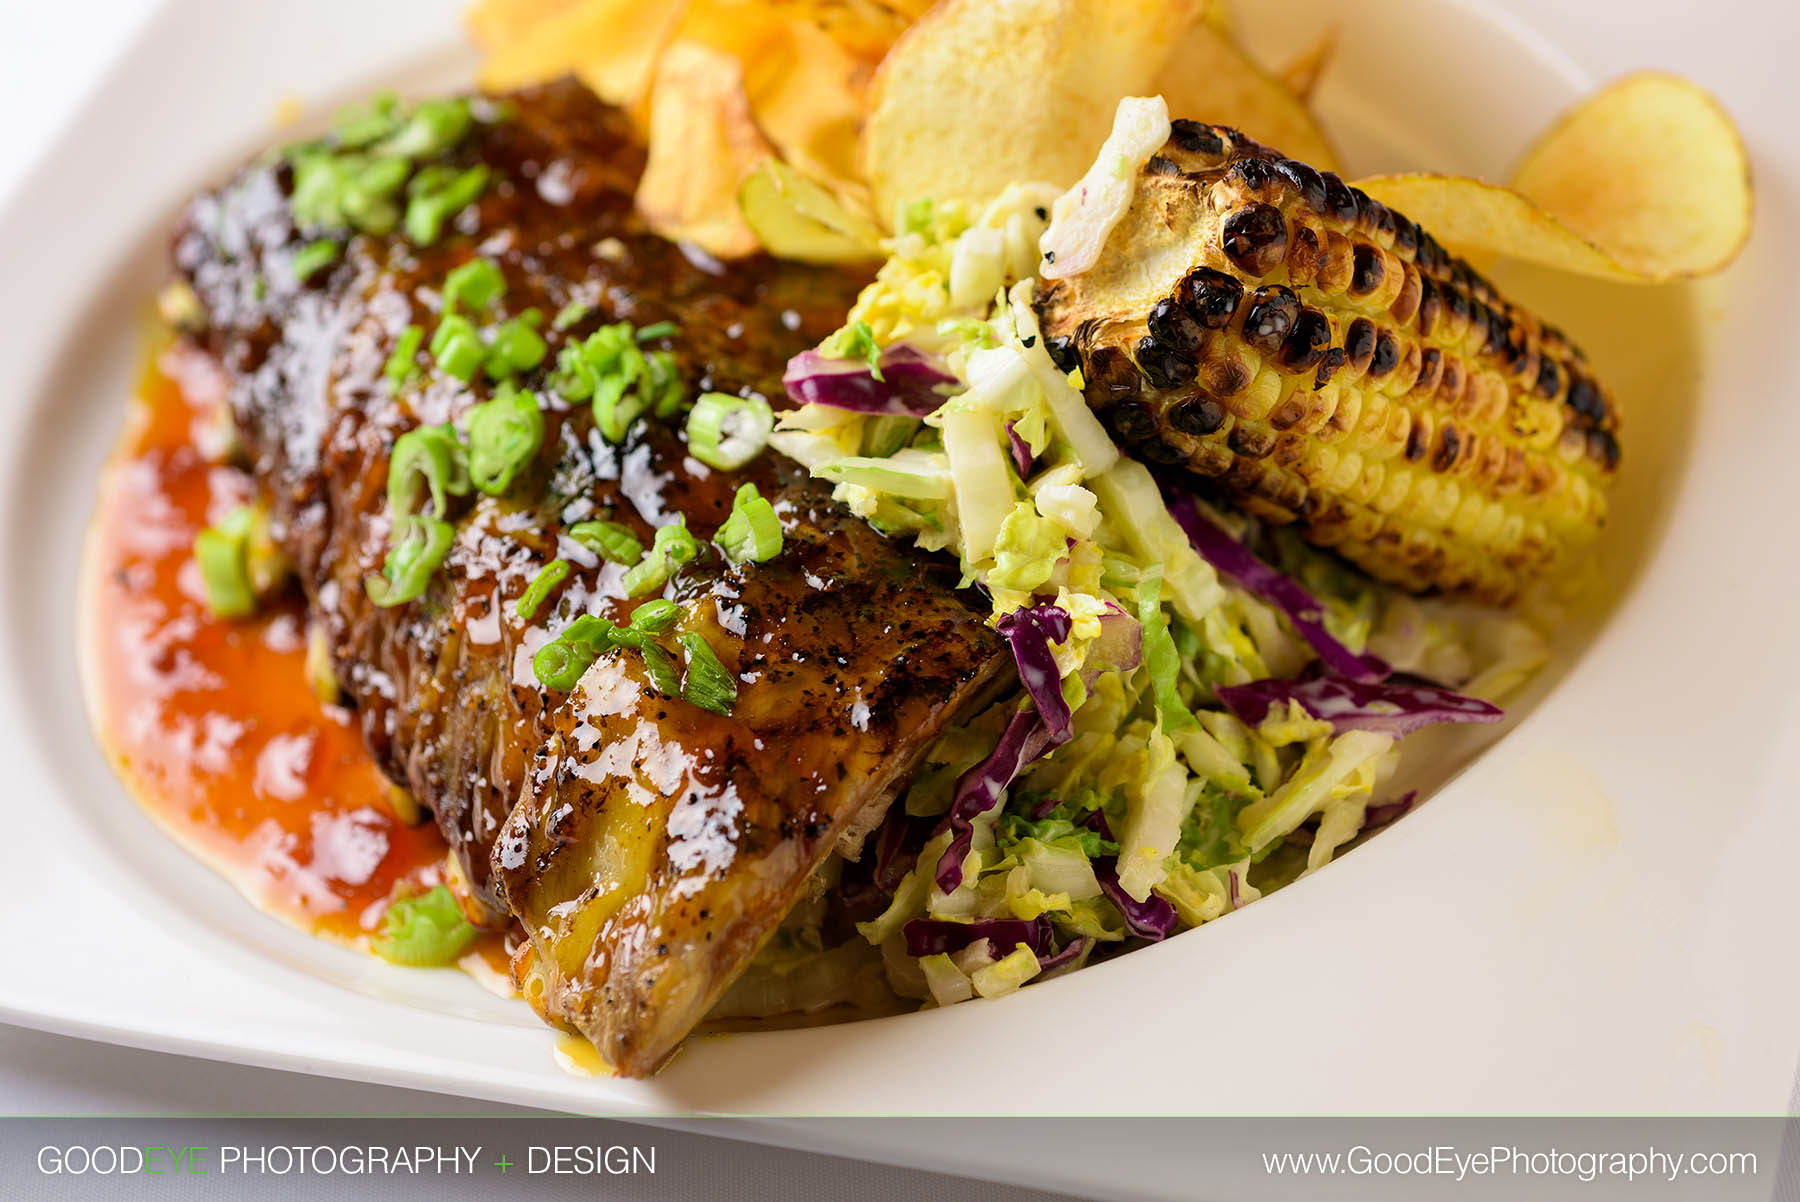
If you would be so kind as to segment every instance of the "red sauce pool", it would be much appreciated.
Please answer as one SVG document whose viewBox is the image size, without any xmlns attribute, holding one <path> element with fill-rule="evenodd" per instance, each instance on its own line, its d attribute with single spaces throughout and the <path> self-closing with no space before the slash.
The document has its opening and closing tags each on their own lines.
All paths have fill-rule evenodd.
<svg viewBox="0 0 1800 1202">
<path fill-rule="evenodd" d="M 90 703 L 100 740 L 128 788 L 161 826 L 263 908 L 309 931 L 349 941 L 378 928 L 388 901 L 441 881 L 447 846 L 430 821 L 410 827 L 398 817 L 349 710 L 319 701 L 305 680 L 305 612 L 297 596 L 240 621 L 218 619 L 208 610 L 191 554 L 194 535 L 254 492 L 246 472 L 212 462 L 201 452 L 223 400 L 224 381 L 206 354 L 178 343 L 162 345 L 147 367 L 118 446 L 104 473 L 87 551 L 84 638 L 88 641 Z"/>
</svg>

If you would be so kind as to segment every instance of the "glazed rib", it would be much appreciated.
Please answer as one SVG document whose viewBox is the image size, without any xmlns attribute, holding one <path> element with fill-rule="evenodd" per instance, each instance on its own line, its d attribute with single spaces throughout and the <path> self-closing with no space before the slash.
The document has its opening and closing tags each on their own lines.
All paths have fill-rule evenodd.
<svg viewBox="0 0 1800 1202">
<path fill-rule="evenodd" d="M 782 366 L 838 323 L 862 281 L 849 274 L 756 260 L 724 267 L 642 231 L 630 209 L 643 158 L 624 117 L 570 82 L 509 96 L 510 118 L 478 127 L 443 163 L 489 166 L 494 182 L 442 240 L 422 248 L 400 234 L 352 236 L 336 264 L 300 283 L 288 268 L 297 244 L 288 166 L 264 161 L 193 204 L 175 244 L 176 265 L 200 299 L 206 344 L 229 374 L 232 416 L 272 515 L 378 763 L 435 815 L 472 896 L 494 922 L 516 911 L 537 949 L 543 1013 L 589 1032 L 622 1072 L 645 1073 L 664 1060 L 780 921 L 851 821 L 904 780 L 926 742 L 1010 663 L 953 569 L 893 546 L 839 507 L 799 468 L 766 452 L 741 473 L 715 472 L 687 455 L 678 420 L 641 419 L 620 446 L 603 440 L 588 405 L 563 402 L 545 383 L 561 344 L 611 322 L 676 323 L 670 342 L 689 396 L 711 390 L 781 399 Z M 555 314 L 577 301 L 591 310 L 564 333 L 542 326 L 551 354 L 520 382 L 544 396 L 544 448 L 506 495 L 457 501 L 452 552 L 423 598 L 388 610 L 374 605 L 363 588 L 387 549 L 387 468 L 395 438 L 418 425 L 454 421 L 489 392 L 429 369 L 396 389 L 381 377 L 398 334 L 412 322 L 431 328 L 446 273 L 477 254 L 501 266 L 508 311 Z M 745 479 L 777 503 L 787 547 L 769 562 L 730 565 L 712 548 L 675 575 L 667 591 L 740 678 L 738 706 L 723 717 L 657 692 L 623 651 L 603 654 L 571 693 L 547 689 L 532 675 L 531 652 L 582 612 L 626 620 L 622 565 L 602 563 L 562 534 L 572 522 L 603 517 L 630 526 L 642 541 L 681 513 L 702 541 L 722 522 Z M 576 565 L 553 605 L 526 621 L 513 607 L 540 568 L 557 556 Z M 611 875 L 627 842 L 636 876 Z M 570 899 L 580 900 L 583 924 L 559 919 Z M 599 921 L 594 898 L 603 892 L 613 911 Z"/>
</svg>

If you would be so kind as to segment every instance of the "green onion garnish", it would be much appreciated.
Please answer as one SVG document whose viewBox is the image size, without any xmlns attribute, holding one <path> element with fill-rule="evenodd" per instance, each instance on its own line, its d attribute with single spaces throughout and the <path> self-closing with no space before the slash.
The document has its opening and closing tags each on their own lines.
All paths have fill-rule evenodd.
<svg viewBox="0 0 1800 1202">
<path fill-rule="evenodd" d="M 591 306 L 581 302 L 570 302 L 559 311 L 552 322 L 553 329 L 559 332 L 566 330 L 582 321 L 591 311 Z"/>
<path fill-rule="evenodd" d="M 556 638 L 539 649 L 533 656 L 533 672 L 545 687 L 565 691 L 571 689 L 602 651 L 611 646 L 611 636 L 618 628 L 608 619 L 595 615 L 583 614 L 571 621 Z"/>
<path fill-rule="evenodd" d="M 496 379 L 503 379 L 517 372 L 530 370 L 542 362 L 547 354 L 547 343 L 526 318 L 537 311 L 533 310 L 528 315 L 509 319 L 496 328 L 489 349 L 486 365 L 487 373 Z"/>
<path fill-rule="evenodd" d="M 754 484 L 746 483 L 737 490 L 730 515 L 719 528 L 714 539 L 731 562 L 763 562 L 779 554 L 783 545 L 782 528 L 771 503 L 760 495 Z"/>
<path fill-rule="evenodd" d="M 346 219 L 358 229 L 371 234 L 384 235 L 392 232 L 400 221 L 400 211 L 395 198 L 410 171 L 408 160 L 397 158 L 378 158 L 352 174 L 346 173 L 346 179 L 340 190 L 339 201 Z"/>
<path fill-rule="evenodd" d="M 418 246 L 430 246 L 436 242 L 447 222 L 479 198 L 488 181 L 489 171 L 485 165 L 477 165 L 460 172 L 448 167 L 428 167 L 418 172 L 408 186 L 409 199 L 405 213 L 404 226 L 408 237 Z"/>
<path fill-rule="evenodd" d="M 672 336 L 678 332 L 679 328 L 673 321 L 661 321 L 640 328 L 636 331 L 635 338 L 639 343 L 643 343 Z"/>
<path fill-rule="evenodd" d="M 379 153 L 416 158 L 432 156 L 454 147 L 467 133 L 472 123 L 468 100 L 461 98 L 440 98 L 420 101 L 403 125 L 376 148 Z"/>
<path fill-rule="evenodd" d="M 546 688 L 565 692 L 573 688 L 597 656 L 594 650 L 579 643 L 565 642 L 559 639 L 544 644 L 533 656 L 533 673 Z"/>
<path fill-rule="evenodd" d="M 478 314 L 484 311 L 507 290 L 505 279 L 499 267 L 489 259 L 477 258 L 465 262 L 448 273 L 443 286 L 443 311 L 448 314 L 461 307 Z"/>
<path fill-rule="evenodd" d="M 703 463 L 721 470 L 734 470 L 753 460 L 766 446 L 774 424 L 774 416 L 770 405 L 760 397 L 741 398 L 718 392 L 708 392 L 696 401 L 687 421 L 686 430 L 689 452 Z"/>
<path fill-rule="evenodd" d="M 570 622 L 557 637 L 564 641 L 584 644 L 595 650 L 603 649 L 608 645 L 607 638 L 617 627 L 610 619 L 598 615 L 582 614 Z"/>
<path fill-rule="evenodd" d="M 326 239 L 310 241 L 296 251 L 289 262 L 296 281 L 304 282 L 317 272 L 337 261 L 343 250 L 337 242 Z"/>
<path fill-rule="evenodd" d="M 471 484 L 466 452 L 452 426 L 445 424 L 417 428 L 402 435 L 396 440 L 389 467 L 387 500 L 390 514 L 397 520 L 416 513 L 428 490 L 435 518 L 443 519 L 448 513 L 448 496 L 466 494 Z"/>
<path fill-rule="evenodd" d="M 201 530 L 195 537 L 194 553 L 200 572 L 207 605 L 218 616 L 225 618 L 242 618 L 255 612 L 256 600 L 248 569 L 247 548 L 254 512 L 249 506 L 237 506 L 215 526 Z"/>
<path fill-rule="evenodd" d="M 392 91 L 383 91 L 371 97 L 366 104 L 348 105 L 338 110 L 333 119 L 332 136 L 337 145 L 349 149 L 366 146 L 387 136 L 398 126 L 398 97 Z"/>
<path fill-rule="evenodd" d="M 697 632 L 684 632 L 677 638 L 685 653 L 687 676 L 682 696 L 696 706 L 723 715 L 729 715 L 737 698 L 737 681 L 724 667 L 705 638 Z"/>
<path fill-rule="evenodd" d="M 536 456 L 544 438 L 544 420 L 535 395 L 503 385 L 490 400 L 471 409 L 466 420 L 468 439 L 468 472 L 471 483 L 483 492 L 495 496 L 504 494 L 517 476 Z"/>
<path fill-rule="evenodd" d="M 651 640 L 650 635 L 641 629 L 622 628 L 611 631 L 608 640 L 614 645 L 636 651 L 639 655 L 652 684 L 659 692 L 669 696 L 680 696 L 680 678 L 668 653 Z"/>
<path fill-rule="evenodd" d="M 416 324 L 409 324 L 399 335 L 383 370 L 384 377 L 397 389 L 414 375 L 417 369 L 417 354 L 423 342 L 423 328 Z"/>
<path fill-rule="evenodd" d="M 663 419 L 673 417 L 686 402 L 686 389 L 676 365 L 673 353 L 664 349 L 646 353 L 647 381 L 642 387 L 657 417 Z"/>
<path fill-rule="evenodd" d="M 454 531 L 448 523 L 436 518 L 417 514 L 400 518 L 394 522 L 388 552 L 382 573 L 365 576 L 365 589 L 371 600 L 380 607 L 391 607 L 411 601 L 424 594 L 433 574 L 446 558 L 454 539 Z"/>
<path fill-rule="evenodd" d="M 634 610 L 630 619 L 630 627 L 653 634 L 665 633 L 681 620 L 683 608 L 675 602 L 666 599 L 656 598 L 643 603 Z"/>
<path fill-rule="evenodd" d="M 531 621 L 543 603 L 571 574 L 571 565 L 567 560 L 557 559 L 550 562 L 536 574 L 516 603 L 515 611 L 520 620 Z"/>
<path fill-rule="evenodd" d="M 637 563 L 643 556 L 645 549 L 630 529 L 618 523 L 601 520 L 589 520 L 575 523 L 566 531 L 571 538 L 609 562 L 631 565 Z"/>
<path fill-rule="evenodd" d="M 449 375 L 466 383 L 472 380 L 486 358 L 487 350 L 476 327 L 466 317 L 452 313 L 443 317 L 431 340 L 430 350 L 439 368 Z"/>
<path fill-rule="evenodd" d="M 656 531 L 652 547 L 639 561 L 626 572 L 623 581 L 628 597 L 637 598 L 659 590 L 665 585 L 677 566 L 690 561 L 698 555 L 699 545 L 687 528 L 684 516 Z"/>
<path fill-rule="evenodd" d="M 592 399 L 595 419 L 604 438 L 615 444 L 622 442 L 632 423 L 649 408 L 666 417 L 679 409 L 685 391 L 672 354 L 664 350 L 646 353 L 639 348 L 633 327 L 628 323 L 614 323 L 562 348 L 551 384 L 566 399 L 577 402 Z"/>
<path fill-rule="evenodd" d="M 447 886 L 438 885 L 426 893 L 395 901 L 387 908 L 382 932 L 371 939 L 370 946 L 374 953 L 393 963 L 414 966 L 439 966 L 451 964 L 465 951 L 478 935 L 478 929 L 466 919 Z"/>
</svg>

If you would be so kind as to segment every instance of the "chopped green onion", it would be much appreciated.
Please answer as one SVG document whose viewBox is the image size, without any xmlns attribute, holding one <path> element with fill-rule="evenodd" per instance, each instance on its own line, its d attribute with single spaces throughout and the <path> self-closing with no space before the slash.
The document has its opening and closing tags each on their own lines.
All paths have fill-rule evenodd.
<svg viewBox="0 0 1800 1202">
<path fill-rule="evenodd" d="M 686 700 L 699 707 L 723 715 L 729 715 L 737 698 L 737 681 L 724 667 L 705 638 L 697 632 L 685 632 L 677 638 L 685 653 L 687 673 L 686 684 L 682 694 Z"/>
<path fill-rule="evenodd" d="M 418 324 L 409 324 L 398 336 L 393 350 L 385 364 L 383 374 L 394 387 L 398 388 L 414 375 L 417 370 L 416 358 L 423 341 L 423 330 Z"/>
<path fill-rule="evenodd" d="M 365 590 L 374 604 L 386 608 L 409 602 L 424 594 L 433 574 L 446 558 L 454 539 L 454 531 L 446 521 L 423 515 L 400 517 L 394 524 L 383 572 L 365 577 Z"/>
<path fill-rule="evenodd" d="M 730 515 L 718 530 L 714 538 L 731 562 L 762 562 L 780 554 L 783 544 L 781 525 L 771 503 L 760 495 L 754 484 L 746 483 L 737 490 Z"/>
<path fill-rule="evenodd" d="M 295 156 L 293 160 L 293 188 L 289 203 L 290 212 L 296 225 L 303 229 L 341 228 L 345 223 L 342 200 L 347 183 L 347 174 L 336 157 L 329 152 L 315 149 Z"/>
<path fill-rule="evenodd" d="M 623 564 L 636 564 L 643 556 L 645 549 L 629 528 L 615 522 L 600 520 L 589 520 L 575 523 L 567 531 L 569 536 L 607 561 Z"/>
<path fill-rule="evenodd" d="M 466 317 L 452 313 L 443 317 L 431 340 L 431 352 L 439 368 L 449 375 L 466 383 L 472 380 L 486 358 L 487 350 L 476 327 Z"/>
<path fill-rule="evenodd" d="M 529 371 L 543 361 L 547 353 L 547 345 L 543 337 L 522 318 L 511 318 L 497 327 L 490 344 L 486 367 L 489 375 L 497 379 L 505 378 L 519 371 Z"/>
<path fill-rule="evenodd" d="M 465 917 L 448 888 L 439 884 L 426 893 L 392 902 L 386 910 L 382 932 L 371 939 L 370 948 L 375 954 L 393 963 L 414 966 L 443 966 L 455 962 L 478 936 L 478 929 Z"/>
<path fill-rule="evenodd" d="M 686 401 L 686 389 L 671 351 L 651 351 L 645 356 L 648 373 L 647 383 L 643 387 L 657 417 L 663 419 L 673 417 Z"/>
<path fill-rule="evenodd" d="M 506 292 L 506 282 L 500 268 L 489 259 L 475 258 L 462 264 L 448 273 L 443 286 L 443 309 L 447 315 L 461 306 L 474 313 L 482 312 Z"/>
<path fill-rule="evenodd" d="M 591 311 L 591 306 L 581 302 L 570 302 L 561 309 L 555 317 L 552 323 L 553 329 L 559 332 L 566 330 L 582 321 Z"/>
<path fill-rule="evenodd" d="M 673 321 L 661 321 L 639 328 L 635 335 L 636 341 L 643 343 L 671 336 L 678 332 L 679 328 Z"/>
<path fill-rule="evenodd" d="M 304 282 L 320 270 L 336 262 L 342 253 L 342 248 L 337 242 L 326 239 L 310 241 L 295 252 L 289 262 L 296 281 Z"/>
<path fill-rule="evenodd" d="M 454 147 L 467 133 L 472 123 L 469 105 L 465 98 L 427 99 L 418 103 L 403 125 L 375 149 L 381 153 L 416 158 L 429 157 Z"/>
<path fill-rule="evenodd" d="M 699 551 L 698 543 L 687 529 L 684 516 L 656 531 L 652 548 L 624 575 L 623 582 L 628 597 L 637 598 L 659 590 L 665 585 L 677 566 L 695 558 Z"/>
<path fill-rule="evenodd" d="M 689 452 L 703 463 L 721 470 L 734 470 L 753 460 L 766 446 L 774 424 L 774 416 L 770 405 L 760 397 L 742 398 L 710 391 L 699 398 L 689 416 L 686 429 Z"/>
<path fill-rule="evenodd" d="M 452 426 L 444 424 L 417 428 L 397 438 L 390 461 L 387 487 L 389 512 L 396 519 L 408 517 L 417 511 L 428 489 L 435 517 L 443 519 L 448 513 L 448 496 L 466 494 L 470 485 L 467 455 Z"/>
<path fill-rule="evenodd" d="M 668 654 L 650 638 L 649 634 L 641 629 L 621 628 L 610 632 L 609 641 L 614 645 L 636 651 L 640 657 L 653 686 L 661 693 L 671 696 L 680 696 L 680 678 Z"/>
<path fill-rule="evenodd" d="M 387 136 L 399 125 L 398 98 L 392 91 L 383 91 L 371 97 L 366 104 L 346 105 L 333 116 L 332 135 L 337 145 L 349 149 L 366 146 Z"/>
<path fill-rule="evenodd" d="M 586 338 L 566 345 L 559 354 L 557 369 L 551 379 L 552 386 L 566 399 L 577 402 L 592 399 L 596 423 L 607 441 L 621 443 L 635 419 L 652 406 L 659 415 L 669 416 L 679 409 L 685 392 L 672 354 L 666 351 L 642 352 L 630 323 L 617 323 L 600 328 Z"/>
<path fill-rule="evenodd" d="M 443 225 L 480 197 L 487 184 L 489 173 L 487 166 L 479 164 L 460 172 L 448 167 L 429 167 L 418 172 L 408 186 L 409 199 L 404 220 L 407 236 L 418 246 L 431 246 L 441 236 Z"/>
<path fill-rule="evenodd" d="M 683 608 L 673 601 L 658 598 L 644 602 L 633 611 L 630 620 L 630 627 L 653 634 L 665 633 L 681 620 Z"/>
<path fill-rule="evenodd" d="M 571 565 L 567 560 L 557 559 L 550 562 L 536 574 L 516 603 L 515 611 L 520 620 L 531 621 L 543 603 L 553 591 L 566 581 L 571 572 Z"/>
<path fill-rule="evenodd" d="M 255 512 L 248 506 L 238 506 L 216 525 L 202 530 L 195 536 L 194 553 L 200 572 L 207 605 L 218 616 L 225 618 L 247 617 L 256 610 L 256 599 L 248 568 L 247 546 Z"/>
<path fill-rule="evenodd" d="M 407 160 L 398 158 L 378 158 L 347 178 L 340 191 L 339 199 L 344 215 L 356 228 L 375 235 L 385 235 L 392 232 L 400 221 L 400 210 L 394 198 L 405 181 L 411 167 Z"/>
<path fill-rule="evenodd" d="M 1148 671 L 1163 731 L 1170 734 L 1192 728 L 1198 721 L 1180 697 L 1177 686 L 1181 668 L 1181 660 L 1161 604 L 1162 566 L 1158 564 L 1144 570 L 1138 588 L 1138 614 L 1142 632 L 1143 664 Z"/>
<path fill-rule="evenodd" d="M 471 409 L 466 420 L 468 436 L 468 472 L 471 483 L 484 493 L 497 496 L 505 493 L 518 475 L 538 453 L 544 437 L 544 420 L 535 395 L 504 385 L 490 400 Z"/>
<path fill-rule="evenodd" d="M 582 643 L 598 651 L 610 645 L 608 638 L 617 627 L 610 619 L 597 615 L 583 614 L 578 616 L 561 631 L 558 638 L 565 642 Z"/>
<path fill-rule="evenodd" d="M 533 656 L 533 673 L 546 688 L 564 691 L 572 689 L 598 655 L 594 649 L 580 643 L 568 642 L 558 639 L 544 644 Z"/>
</svg>

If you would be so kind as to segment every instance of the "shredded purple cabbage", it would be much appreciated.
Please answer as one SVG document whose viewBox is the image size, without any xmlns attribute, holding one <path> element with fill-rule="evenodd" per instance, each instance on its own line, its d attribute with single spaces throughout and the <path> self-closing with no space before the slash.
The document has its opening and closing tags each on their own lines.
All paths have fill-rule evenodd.
<svg viewBox="0 0 1800 1202">
<path fill-rule="evenodd" d="M 1410 790 L 1395 800 L 1366 808 L 1362 830 L 1368 830 L 1388 824 L 1410 811 L 1416 802 L 1418 795 L 1417 790 Z"/>
<path fill-rule="evenodd" d="M 904 876 L 916 864 L 917 854 L 926 838 L 920 819 L 906 813 L 902 804 L 893 804 L 890 808 L 877 836 L 875 861 L 872 874 L 875 885 L 891 894 Z"/>
<path fill-rule="evenodd" d="M 1055 605 L 1038 605 L 1008 612 L 997 621 L 996 628 L 1011 646 L 1021 683 L 1057 743 L 1068 738 L 1071 712 L 1062 692 L 1060 671 L 1053 652 L 1053 644 L 1068 642 L 1072 629 L 1072 620 L 1067 612 Z"/>
<path fill-rule="evenodd" d="M 1103 893 L 1120 911 L 1131 934 L 1151 940 L 1161 940 L 1173 932 L 1177 923 L 1177 914 L 1172 904 L 1166 900 L 1153 894 L 1144 901 L 1140 902 L 1131 897 L 1120 885 L 1115 858 L 1109 858 L 1093 861 L 1094 871 Z"/>
<path fill-rule="evenodd" d="M 962 383 L 943 361 L 904 342 L 885 347 L 879 360 L 880 380 L 869 364 L 863 360 L 831 358 L 810 349 L 790 359 L 782 380 L 788 394 L 796 403 L 811 403 L 873 415 L 923 417 L 935 411 L 946 399 L 941 389 Z"/>
<path fill-rule="evenodd" d="M 1013 460 L 1021 479 L 1028 478 L 1035 460 L 1027 442 L 1016 432 L 1014 422 L 1008 421 L 1005 427 Z"/>
<path fill-rule="evenodd" d="M 1357 655 L 1324 628 L 1322 606 L 1304 587 L 1257 558 L 1249 549 L 1205 517 L 1191 497 L 1181 496 L 1169 502 L 1168 507 L 1198 553 L 1218 570 L 1233 578 L 1243 588 L 1281 611 L 1296 630 L 1331 671 L 1350 680 L 1373 682 L 1384 680 L 1391 672 L 1391 666 L 1373 654 Z"/>
<path fill-rule="evenodd" d="M 1228 912 L 1235 912 L 1240 903 L 1240 884 L 1237 870 L 1228 870 Z"/>
<path fill-rule="evenodd" d="M 1078 963 L 1081 957 L 1094 942 L 1091 937 L 1079 936 L 1062 949 L 1048 956 L 1039 953 L 1040 980 L 1057 975 Z"/>
<path fill-rule="evenodd" d="M 937 866 L 936 881 L 940 890 L 948 894 L 960 885 L 975 818 L 998 805 L 1007 788 L 1023 769 L 1070 737 L 1073 729 L 1053 663 L 1047 677 L 1041 663 L 1029 670 L 1024 659 L 1020 659 L 1020 674 L 1032 698 L 1033 708 L 1014 715 L 989 758 L 960 777 L 952 804 L 941 828 L 954 832 Z M 1089 687 L 1102 672 L 1134 670 L 1141 662 L 1141 626 L 1116 605 L 1100 617 L 1100 633 L 1089 647 L 1080 678 Z M 1068 615 L 1058 607 L 1046 605 L 1014 612 L 1037 616 L 1015 620 L 1020 635 L 1013 643 L 1016 658 L 1022 645 L 1035 657 L 1038 636 L 1060 642 L 1068 638 Z M 1039 688 L 1033 692 L 1032 677 L 1036 676 Z M 1009 617 L 1001 618 L 1003 634 Z"/>
<path fill-rule="evenodd" d="M 952 954 L 983 938 L 989 939 L 998 956 L 1004 956 L 1020 944 L 1026 945 L 1041 959 L 1051 953 L 1053 929 L 1048 918 L 1040 915 L 1036 920 L 1000 919 L 979 919 L 967 922 L 953 920 L 913 919 L 904 924 L 903 931 L 908 954 L 915 957 L 937 954 Z"/>
<path fill-rule="evenodd" d="M 971 845 L 974 819 L 998 805 L 1007 787 L 1023 768 L 1069 737 L 1069 728 L 1065 725 L 1061 739 L 1056 738 L 1041 714 L 1033 708 L 1014 714 L 990 757 L 961 776 L 945 824 L 954 832 L 937 865 L 936 884 L 945 894 L 954 891 L 963 881 L 963 862 Z"/>
<path fill-rule="evenodd" d="M 1439 722 L 1491 723 L 1502 719 L 1503 711 L 1490 703 L 1431 685 L 1363 682 L 1328 676 L 1297 680 L 1268 679 L 1235 686 L 1217 686 L 1214 691 L 1221 703 L 1248 726 L 1259 726 L 1274 705 L 1284 708 L 1293 700 L 1314 717 L 1329 722 L 1336 730 L 1368 730 L 1400 736 Z"/>
</svg>

